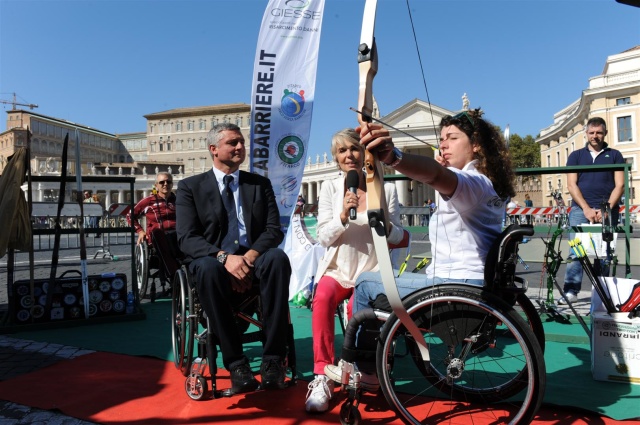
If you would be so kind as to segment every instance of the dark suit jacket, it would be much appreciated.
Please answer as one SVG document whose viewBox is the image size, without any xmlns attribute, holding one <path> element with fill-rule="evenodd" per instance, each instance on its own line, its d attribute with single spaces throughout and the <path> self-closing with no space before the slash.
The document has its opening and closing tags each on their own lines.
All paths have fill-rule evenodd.
<svg viewBox="0 0 640 425">
<path fill-rule="evenodd" d="M 206 256 L 214 256 L 221 250 L 220 246 L 228 228 L 228 221 L 214 173 L 211 171 L 182 180 L 178 184 L 176 207 L 176 229 L 180 248 L 188 260 Z M 239 171 L 239 187 L 249 247 L 262 254 L 269 249 L 278 247 L 284 237 L 280 227 L 280 217 L 273 189 L 270 180 L 260 175 Z"/>
</svg>

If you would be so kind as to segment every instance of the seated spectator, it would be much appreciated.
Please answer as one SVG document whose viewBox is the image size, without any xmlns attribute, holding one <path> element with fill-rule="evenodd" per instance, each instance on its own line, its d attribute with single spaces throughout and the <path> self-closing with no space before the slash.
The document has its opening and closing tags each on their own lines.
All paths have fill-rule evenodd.
<svg viewBox="0 0 640 425">
<path fill-rule="evenodd" d="M 180 248 L 189 262 L 189 271 L 193 274 L 200 302 L 213 327 L 212 331 L 219 341 L 224 366 L 230 373 L 232 394 L 254 391 L 260 385 L 254 376 L 242 346 L 242 335 L 236 324 L 233 307 L 247 297 L 246 292 L 255 287 L 260 297 L 264 330 L 262 362 L 260 372 L 262 389 L 281 389 L 285 387 L 287 340 L 289 325 L 288 291 L 291 274 L 291 266 L 287 255 L 278 247 L 284 238 L 280 223 L 280 215 L 270 179 L 238 169 L 246 158 L 245 138 L 236 124 L 225 123 L 213 126 L 205 139 L 214 165 L 209 171 L 181 180 L 177 191 L 177 235 Z"/>
<path fill-rule="evenodd" d="M 151 245 L 151 233 L 155 228 L 159 228 L 165 231 L 174 230 L 176 226 L 176 197 L 172 191 L 173 182 L 173 178 L 171 174 L 167 172 L 159 172 L 156 177 L 154 188 L 156 193 L 142 199 L 127 216 L 129 225 L 133 225 L 137 236 L 137 244 L 140 244 L 146 238 L 148 244 Z M 143 229 L 137 218 L 144 214 L 146 218 L 146 229 Z"/>
</svg>

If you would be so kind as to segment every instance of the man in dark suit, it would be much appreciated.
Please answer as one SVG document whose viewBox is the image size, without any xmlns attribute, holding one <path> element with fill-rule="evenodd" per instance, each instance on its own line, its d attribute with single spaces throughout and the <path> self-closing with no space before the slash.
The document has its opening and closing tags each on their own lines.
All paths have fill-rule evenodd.
<svg viewBox="0 0 640 425">
<path fill-rule="evenodd" d="M 231 306 L 237 304 L 252 286 L 258 285 L 261 299 L 265 336 L 261 374 L 263 388 L 284 388 L 285 363 L 288 323 L 288 291 L 291 269 L 288 257 L 278 246 L 284 237 L 280 227 L 279 212 L 271 183 L 267 178 L 239 170 L 246 157 L 245 141 L 238 126 L 226 123 L 212 127 L 207 136 L 208 147 L 213 160 L 213 170 L 179 181 L 176 205 L 177 224 L 176 229 L 180 248 L 190 262 L 189 269 L 194 276 L 200 300 L 219 340 L 225 368 L 231 372 L 232 393 L 253 391 L 260 385 L 254 377 L 242 348 L 241 335 L 235 324 Z"/>
</svg>

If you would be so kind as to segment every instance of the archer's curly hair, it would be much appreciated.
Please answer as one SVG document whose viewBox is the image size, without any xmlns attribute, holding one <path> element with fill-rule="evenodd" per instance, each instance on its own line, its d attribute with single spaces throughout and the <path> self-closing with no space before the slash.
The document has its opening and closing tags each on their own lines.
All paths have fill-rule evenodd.
<svg viewBox="0 0 640 425">
<path fill-rule="evenodd" d="M 481 117 L 484 112 L 479 109 L 465 111 L 453 116 L 444 116 L 440 123 L 440 130 L 445 127 L 453 125 L 465 133 L 469 138 L 472 144 L 477 144 L 480 149 L 475 153 L 475 157 L 478 161 L 476 168 L 481 173 L 485 175 L 490 179 L 497 194 L 504 199 L 515 196 L 515 190 L 513 185 L 515 180 L 515 174 L 512 167 L 511 158 L 502 135 L 493 124 Z"/>
</svg>

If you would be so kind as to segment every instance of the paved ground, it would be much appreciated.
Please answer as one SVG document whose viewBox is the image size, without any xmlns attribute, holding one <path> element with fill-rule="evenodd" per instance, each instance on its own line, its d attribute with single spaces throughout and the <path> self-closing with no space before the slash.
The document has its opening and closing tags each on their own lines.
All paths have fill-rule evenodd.
<svg viewBox="0 0 640 425">
<path fill-rule="evenodd" d="M 48 366 L 62 359 L 68 359 L 92 352 L 91 351 L 55 344 L 36 342 L 13 338 L 11 335 L 0 335 L 0 380 L 4 380 Z M 56 412 L 45 411 L 0 400 L 0 425 L 37 424 L 86 425 L 92 423 L 63 415 Z M 528 295 L 534 302 L 547 300 L 547 280 L 542 274 L 542 260 L 545 247 L 534 239 L 530 244 L 522 245 L 521 252 L 524 262 L 519 268 L 519 273 L 529 281 Z M 88 248 L 88 274 L 97 274 L 107 272 L 125 273 L 130 283 L 132 278 L 130 246 L 122 245 L 113 245 L 110 250 L 111 256 L 98 255 L 97 260 L 91 257 L 100 250 L 99 246 Z M 34 278 L 49 278 L 51 262 L 51 250 L 35 253 Z M 77 250 L 70 249 L 61 251 L 58 276 L 63 270 L 78 269 L 79 259 Z M 575 307 L 579 315 L 585 316 L 589 313 L 591 291 L 586 279 L 582 291 Z M 29 278 L 29 260 L 27 254 L 20 254 L 16 259 L 16 280 Z M 412 255 L 418 255 L 429 251 L 429 244 L 424 235 L 415 235 L 412 242 Z M 7 286 L 3 283 L 0 286 L 0 317 L 7 309 Z M 0 283 L 7 280 L 6 256 L 0 260 Z M 560 307 L 558 311 L 563 315 L 572 316 L 572 312 L 566 307 Z M 632 276 L 640 278 L 640 266 L 633 265 Z M 413 257 L 408 264 L 408 270 L 412 270 L 419 259 Z M 563 264 L 558 273 L 558 278 L 561 283 L 565 267 Z M 624 272 L 623 266 L 618 267 L 618 276 L 623 276 Z M 553 291 L 555 300 L 560 297 L 557 289 Z M 78 246 L 74 241 L 69 241 L 69 246 Z"/>
</svg>

